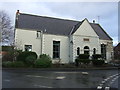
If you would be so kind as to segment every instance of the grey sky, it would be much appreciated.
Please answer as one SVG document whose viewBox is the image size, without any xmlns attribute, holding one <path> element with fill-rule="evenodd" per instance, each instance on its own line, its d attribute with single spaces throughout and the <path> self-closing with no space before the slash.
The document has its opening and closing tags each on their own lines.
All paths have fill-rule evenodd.
<svg viewBox="0 0 120 90">
<path fill-rule="evenodd" d="M 99 17 L 99 23 L 104 29 L 113 39 L 114 44 L 115 46 L 118 42 L 118 3 L 116 2 L 1 2 L 0 5 L 0 10 L 5 10 L 10 16 L 13 22 L 14 22 L 15 14 L 16 10 L 20 10 L 21 13 L 35 14 L 36 15 L 46 16 L 59 18 L 68 19 L 74 20 L 81 21 L 85 18 L 87 18 L 91 23 L 94 19 L 98 24 L 98 15 Z"/>
</svg>

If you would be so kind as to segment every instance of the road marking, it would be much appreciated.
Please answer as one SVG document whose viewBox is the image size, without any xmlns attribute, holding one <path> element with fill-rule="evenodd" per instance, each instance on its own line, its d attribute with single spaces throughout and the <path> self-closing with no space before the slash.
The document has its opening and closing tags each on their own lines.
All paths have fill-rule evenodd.
<svg viewBox="0 0 120 90">
<path fill-rule="evenodd" d="M 61 80 L 65 78 L 65 76 L 60 76 L 56 77 L 57 80 Z"/>
<path fill-rule="evenodd" d="M 56 73 L 61 73 L 70 74 L 81 73 L 84 75 L 88 75 L 88 72 L 53 72 Z"/>
<path fill-rule="evenodd" d="M 109 86 L 113 84 L 120 76 L 115 77 L 110 83 Z"/>
<path fill-rule="evenodd" d="M 51 79 L 55 79 L 52 77 L 48 77 L 35 75 L 27 75 L 25 76 L 30 77 L 41 78 Z"/>
<path fill-rule="evenodd" d="M 6 79 L 3 81 L 10 82 L 10 80 Z"/>
<path fill-rule="evenodd" d="M 105 90 L 110 90 L 110 87 L 105 87 Z"/>
<path fill-rule="evenodd" d="M 82 72 L 83 75 L 88 75 L 88 72 Z"/>
<path fill-rule="evenodd" d="M 56 73 L 63 73 L 68 74 L 66 73 L 70 74 L 68 73 L 72 74 L 77 73 L 82 73 L 80 72 L 53 72 Z"/>
<path fill-rule="evenodd" d="M 65 76 L 63 76 L 51 77 L 40 76 L 34 75 L 26 75 L 27 77 L 31 77 L 40 78 L 53 79 L 61 80 L 65 78 Z"/>
<path fill-rule="evenodd" d="M 100 86 L 98 86 L 97 89 L 102 89 L 102 87 Z"/>
<path fill-rule="evenodd" d="M 106 86 L 110 86 L 113 82 L 115 82 L 115 81 L 119 76 L 120 78 L 120 73 L 116 74 L 110 76 L 105 79 L 98 85 L 97 89 L 103 89 L 99 87 L 103 87 L 104 84 L 109 81 L 111 83 Z M 110 87 L 109 88 L 105 87 L 106 89 L 104 90 L 109 90 Z M 112 79 L 111 82 L 108 80 Z"/>
<path fill-rule="evenodd" d="M 54 88 L 52 87 L 41 85 L 34 84 L 34 86 L 38 87 L 47 88 Z"/>
</svg>

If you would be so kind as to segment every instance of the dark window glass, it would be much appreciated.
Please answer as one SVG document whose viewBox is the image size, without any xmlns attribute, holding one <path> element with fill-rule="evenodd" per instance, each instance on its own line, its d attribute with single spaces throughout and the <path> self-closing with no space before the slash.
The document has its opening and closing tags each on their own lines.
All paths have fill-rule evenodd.
<svg viewBox="0 0 120 90">
<path fill-rule="evenodd" d="M 78 46 L 77 51 L 77 55 L 81 54 L 80 53 L 80 48 Z"/>
<path fill-rule="evenodd" d="M 93 54 L 96 54 L 96 49 L 94 47 L 93 52 Z"/>
<path fill-rule="evenodd" d="M 53 41 L 53 58 L 60 58 L 60 41 Z"/>
<path fill-rule="evenodd" d="M 106 59 L 106 45 L 105 44 L 101 44 L 101 50 L 102 58 Z"/>
<path fill-rule="evenodd" d="M 84 54 L 89 54 L 89 50 L 90 51 L 88 46 L 85 46 L 84 49 Z"/>
<path fill-rule="evenodd" d="M 25 45 L 25 51 L 32 51 L 32 45 Z"/>
</svg>

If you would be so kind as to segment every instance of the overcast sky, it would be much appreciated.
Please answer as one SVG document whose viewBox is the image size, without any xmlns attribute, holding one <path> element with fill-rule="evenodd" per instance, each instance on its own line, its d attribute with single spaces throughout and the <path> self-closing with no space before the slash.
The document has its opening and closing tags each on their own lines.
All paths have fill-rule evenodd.
<svg viewBox="0 0 120 90">
<path fill-rule="evenodd" d="M 86 18 L 91 22 L 94 20 L 101 25 L 104 29 L 113 39 L 113 43 L 115 46 L 118 42 L 118 2 L 31 2 L 28 1 L 24 2 L 0 2 L 0 10 L 5 10 L 3 11 L 7 12 L 11 19 L 14 24 L 14 22 L 15 14 L 17 10 L 20 10 L 21 13 L 33 14 L 42 16 L 46 16 L 60 18 L 74 20 L 81 21 Z M 98 17 L 99 15 L 99 19 Z"/>
</svg>

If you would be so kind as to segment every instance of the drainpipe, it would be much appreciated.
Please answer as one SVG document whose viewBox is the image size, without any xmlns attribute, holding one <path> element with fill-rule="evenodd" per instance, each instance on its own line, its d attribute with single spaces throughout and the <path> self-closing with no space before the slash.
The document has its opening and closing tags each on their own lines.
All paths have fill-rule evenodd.
<svg viewBox="0 0 120 90">
<path fill-rule="evenodd" d="M 71 63 L 70 59 L 71 60 L 70 56 L 71 58 L 70 51 L 71 51 L 70 48 L 71 50 L 70 45 L 71 43 L 70 38 L 75 27 L 76 26 L 73 26 L 71 31 L 69 35 L 69 63 Z"/>
<path fill-rule="evenodd" d="M 43 31 L 40 31 L 41 41 L 41 53 L 42 55 L 42 50 L 43 46 L 42 48 L 43 42 Z"/>
</svg>

